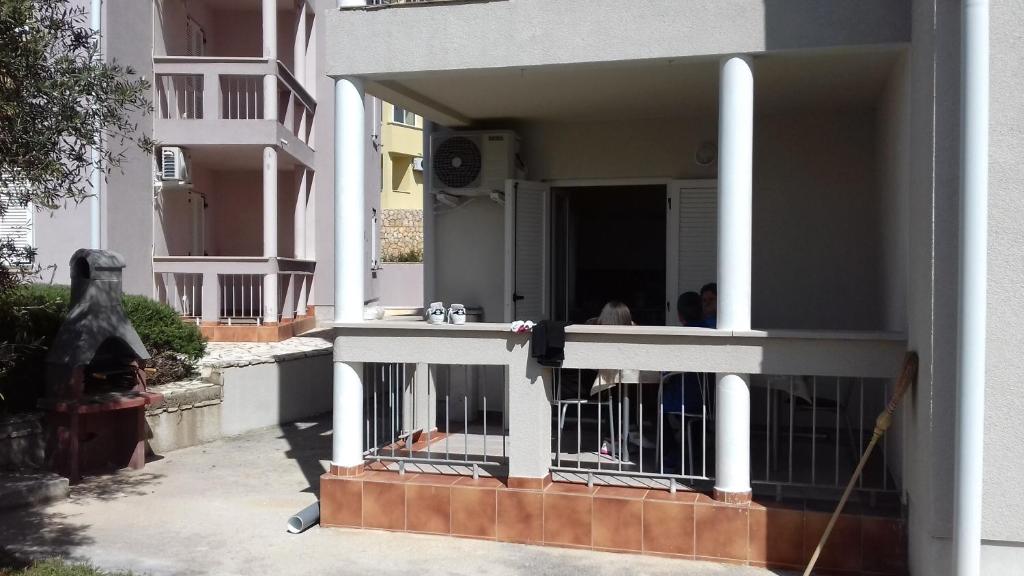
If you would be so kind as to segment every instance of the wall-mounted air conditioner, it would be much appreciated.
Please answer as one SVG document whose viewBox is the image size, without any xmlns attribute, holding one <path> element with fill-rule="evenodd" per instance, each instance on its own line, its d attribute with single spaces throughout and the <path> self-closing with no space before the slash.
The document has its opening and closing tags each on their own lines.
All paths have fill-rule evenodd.
<svg viewBox="0 0 1024 576">
<path fill-rule="evenodd" d="M 457 131 L 433 135 L 431 139 L 431 192 L 461 196 L 487 196 L 494 192 L 504 191 L 505 180 L 519 177 L 518 168 L 519 138 L 512 131 Z"/>
<path fill-rule="evenodd" d="M 161 160 L 159 174 L 160 180 L 164 182 L 181 183 L 186 183 L 189 179 L 186 157 L 183 150 L 178 147 L 163 147 L 161 150 Z"/>
</svg>

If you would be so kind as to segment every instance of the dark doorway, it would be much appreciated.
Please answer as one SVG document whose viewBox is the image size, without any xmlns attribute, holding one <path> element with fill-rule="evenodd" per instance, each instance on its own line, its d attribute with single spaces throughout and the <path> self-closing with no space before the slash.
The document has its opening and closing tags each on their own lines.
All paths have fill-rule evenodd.
<svg viewBox="0 0 1024 576">
<path fill-rule="evenodd" d="M 552 233 L 553 290 L 554 318 L 581 324 L 599 314 L 603 305 L 610 300 L 620 300 L 629 307 L 635 322 L 641 325 L 665 325 L 666 241 L 666 187 L 658 185 L 606 186 L 553 188 Z"/>
</svg>

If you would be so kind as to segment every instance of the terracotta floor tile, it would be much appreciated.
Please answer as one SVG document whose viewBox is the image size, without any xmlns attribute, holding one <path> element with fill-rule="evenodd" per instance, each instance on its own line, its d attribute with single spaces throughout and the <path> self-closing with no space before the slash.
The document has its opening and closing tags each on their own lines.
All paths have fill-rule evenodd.
<svg viewBox="0 0 1024 576">
<path fill-rule="evenodd" d="M 666 490 L 649 490 L 645 496 L 645 500 L 652 500 L 678 502 L 695 503 L 698 498 L 701 494 L 697 492 L 687 491 L 679 491 L 672 493 Z"/>
<path fill-rule="evenodd" d="M 362 495 L 363 481 L 341 478 L 326 474 L 321 476 L 320 493 L 321 524 L 325 526 L 337 526 L 360 527 L 362 520 Z"/>
<path fill-rule="evenodd" d="M 592 498 L 587 495 L 573 495 L 549 491 L 543 495 L 544 509 L 544 543 L 549 544 L 562 544 L 588 547 L 592 545 Z"/>
<path fill-rule="evenodd" d="M 407 530 L 415 532 L 423 532 L 439 534 L 448 534 L 450 530 L 450 488 L 446 486 L 438 486 L 423 484 L 410 484 L 406 487 L 407 517 Z"/>
<path fill-rule="evenodd" d="M 543 494 L 539 492 L 508 490 L 498 490 L 497 495 L 497 540 L 525 543 L 533 543 L 538 544 L 543 542 Z"/>
<path fill-rule="evenodd" d="M 748 518 L 749 510 L 745 507 L 720 505 L 716 506 L 695 505 L 695 552 L 697 556 L 746 561 L 748 553 Z"/>
<path fill-rule="evenodd" d="M 597 489 L 596 496 L 601 497 L 636 499 L 641 500 L 645 498 L 648 491 L 647 489 L 620 487 L 614 486 L 602 486 Z"/>
<path fill-rule="evenodd" d="M 851 571 L 859 571 L 862 565 L 861 524 L 861 517 L 842 514 L 839 518 L 819 558 L 817 565 L 824 569 Z M 818 512 L 805 512 L 804 521 L 804 561 L 809 560 L 817 546 L 821 536 L 829 522 L 830 514 Z"/>
<path fill-rule="evenodd" d="M 544 490 L 548 493 L 589 495 L 595 493 L 599 487 L 589 487 L 585 484 L 581 484 L 562 482 L 553 482 Z"/>
<path fill-rule="evenodd" d="M 362 477 L 365 481 L 384 482 L 403 483 L 408 482 L 417 475 L 412 473 L 400 474 L 398 472 L 386 471 L 370 470 L 365 472 Z"/>
<path fill-rule="evenodd" d="M 907 572 L 907 540 L 904 522 L 898 519 L 864 516 L 861 520 L 863 560 L 863 570 L 888 574 L 903 574 Z"/>
<path fill-rule="evenodd" d="M 406 485 L 401 483 L 389 482 L 363 481 L 363 527 L 393 530 L 404 530 L 406 526 Z"/>
<path fill-rule="evenodd" d="M 643 538 L 643 501 L 639 499 L 611 498 L 603 498 L 598 495 L 593 498 L 592 543 L 594 547 L 618 550 L 641 551 Z"/>
<path fill-rule="evenodd" d="M 773 566 L 798 566 L 803 564 L 803 511 L 783 508 L 750 509 L 749 542 L 749 561 L 754 562 L 764 562 Z"/>
<path fill-rule="evenodd" d="M 409 484 L 418 484 L 438 486 L 450 486 L 456 483 L 461 477 L 457 475 L 451 475 L 427 473 L 416 473 L 413 478 L 408 481 Z"/>
<path fill-rule="evenodd" d="M 676 502 L 654 499 L 646 499 L 643 504 L 643 548 L 644 552 L 692 556 L 694 552 L 694 507 L 691 503 L 683 502 Z"/>
<path fill-rule="evenodd" d="M 485 489 L 472 487 L 462 487 L 459 482 L 451 487 L 451 533 L 457 535 L 494 538 L 496 533 L 496 489 L 490 488 Z"/>
<path fill-rule="evenodd" d="M 475 480 L 470 476 L 463 476 L 454 484 L 460 487 L 470 487 L 494 489 L 503 488 L 505 487 L 505 483 L 498 479 L 489 477 L 481 477 Z"/>
</svg>

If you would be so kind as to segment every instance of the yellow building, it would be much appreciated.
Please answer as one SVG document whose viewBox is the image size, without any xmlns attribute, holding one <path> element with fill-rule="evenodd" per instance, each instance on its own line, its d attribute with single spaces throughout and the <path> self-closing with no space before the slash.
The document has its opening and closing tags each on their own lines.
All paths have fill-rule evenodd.
<svg viewBox="0 0 1024 576">
<path fill-rule="evenodd" d="M 423 147 L 422 118 L 389 103 L 383 101 L 381 127 L 382 167 L 382 189 L 381 256 L 384 261 L 403 261 L 418 260 L 422 257 L 423 237 L 422 219 L 423 199 L 423 172 L 422 167 Z"/>
</svg>

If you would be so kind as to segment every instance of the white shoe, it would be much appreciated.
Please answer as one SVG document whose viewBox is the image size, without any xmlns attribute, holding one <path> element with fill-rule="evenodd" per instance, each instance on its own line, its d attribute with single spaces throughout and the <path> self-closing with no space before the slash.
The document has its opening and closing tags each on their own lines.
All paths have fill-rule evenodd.
<svg viewBox="0 0 1024 576">
<path fill-rule="evenodd" d="M 466 323 L 466 313 L 465 306 L 461 304 L 452 304 L 448 312 L 448 318 L 450 323 L 454 325 L 461 325 Z"/>
<path fill-rule="evenodd" d="M 446 315 L 445 309 L 442 302 L 435 302 L 430 304 L 430 306 L 427 312 L 427 321 L 431 324 L 441 324 L 445 323 Z"/>
</svg>

